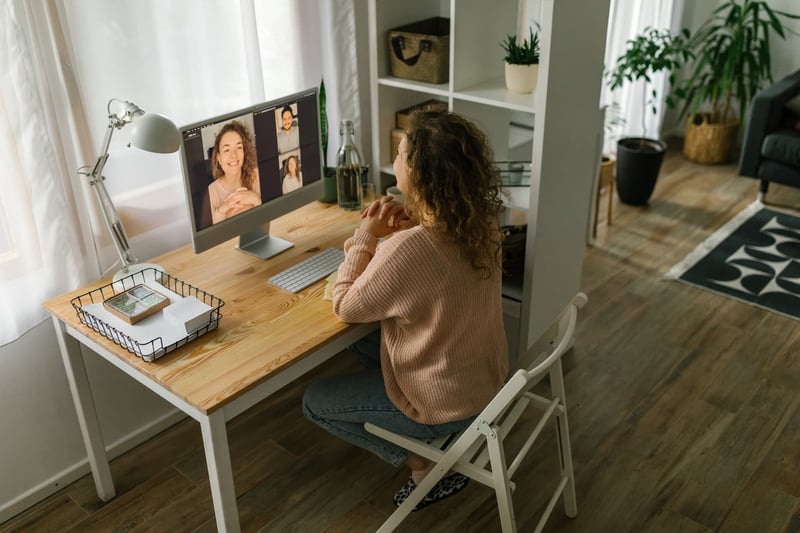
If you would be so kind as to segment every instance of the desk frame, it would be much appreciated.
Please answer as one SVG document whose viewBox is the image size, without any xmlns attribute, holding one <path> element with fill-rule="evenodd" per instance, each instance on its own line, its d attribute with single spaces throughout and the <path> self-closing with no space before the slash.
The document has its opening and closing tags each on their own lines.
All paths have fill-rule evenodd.
<svg viewBox="0 0 800 533">
<path fill-rule="evenodd" d="M 64 323 L 54 315 L 53 320 L 89 461 L 99 497 L 105 502 L 115 497 L 115 490 L 85 366 L 80 347 L 82 344 L 198 422 L 201 427 L 218 532 L 235 532 L 240 530 L 238 513 L 226 427 L 227 422 L 337 354 L 353 343 L 376 329 L 376 324 L 362 324 L 354 326 L 345 333 L 286 369 L 276 374 L 222 408 L 210 414 L 202 412 L 156 382 L 143 375 L 80 331 Z"/>
</svg>

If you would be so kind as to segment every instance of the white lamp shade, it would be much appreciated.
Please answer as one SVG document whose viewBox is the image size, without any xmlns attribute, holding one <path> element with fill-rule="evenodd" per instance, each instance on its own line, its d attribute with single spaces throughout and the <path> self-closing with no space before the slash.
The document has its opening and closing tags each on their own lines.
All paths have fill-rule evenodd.
<svg viewBox="0 0 800 533">
<path fill-rule="evenodd" d="M 160 153 L 171 153 L 179 149 L 181 139 L 179 131 L 173 122 L 168 118 L 162 115 L 155 113 L 147 113 L 135 119 L 131 124 L 130 143 L 140 149 L 151 152 Z"/>
</svg>

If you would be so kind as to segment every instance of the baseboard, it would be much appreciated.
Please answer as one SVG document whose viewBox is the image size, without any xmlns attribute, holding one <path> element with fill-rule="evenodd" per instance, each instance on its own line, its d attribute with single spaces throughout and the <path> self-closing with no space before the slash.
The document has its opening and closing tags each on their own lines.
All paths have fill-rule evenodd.
<svg viewBox="0 0 800 533">
<path fill-rule="evenodd" d="M 81 461 L 63 470 L 52 477 L 22 493 L 11 501 L 0 503 L 0 524 L 1 524 L 31 507 L 87 474 L 91 473 L 88 457 Z M 157 419 L 110 444 L 106 446 L 106 452 L 109 460 L 118 457 L 186 418 L 186 415 L 177 409 L 173 409 Z"/>
</svg>

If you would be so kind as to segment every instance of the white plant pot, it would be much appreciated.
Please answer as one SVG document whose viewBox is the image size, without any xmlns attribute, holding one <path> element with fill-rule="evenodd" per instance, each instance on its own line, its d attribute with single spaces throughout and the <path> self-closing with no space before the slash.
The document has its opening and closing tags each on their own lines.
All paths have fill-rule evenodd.
<svg viewBox="0 0 800 533">
<path fill-rule="evenodd" d="M 516 94 L 529 94 L 535 89 L 538 79 L 538 64 L 528 65 L 522 65 L 505 63 L 505 74 L 506 86 L 509 91 Z"/>
</svg>

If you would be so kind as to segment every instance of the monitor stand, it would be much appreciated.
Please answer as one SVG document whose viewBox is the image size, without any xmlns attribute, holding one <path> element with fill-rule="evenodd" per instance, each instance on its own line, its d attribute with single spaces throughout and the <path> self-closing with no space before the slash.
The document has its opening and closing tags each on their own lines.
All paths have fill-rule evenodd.
<svg viewBox="0 0 800 533">
<path fill-rule="evenodd" d="M 263 259 L 268 259 L 294 246 L 293 243 L 269 234 L 269 225 L 268 223 L 260 228 L 240 235 L 237 249 Z"/>
</svg>

